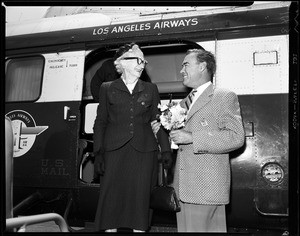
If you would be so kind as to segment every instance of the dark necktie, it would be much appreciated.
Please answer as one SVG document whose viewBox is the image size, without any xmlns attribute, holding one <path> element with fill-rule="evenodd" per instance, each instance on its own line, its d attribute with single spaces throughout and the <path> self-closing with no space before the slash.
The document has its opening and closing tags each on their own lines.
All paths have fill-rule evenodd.
<svg viewBox="0 0 300 236">
<path fill-rule="evenodd" d="M 187 108 L 187 110 L 189 110 L 190 106 L 192 103 L 194 96 L 197 91 L 198 90 L 194 90 L 194 88 L 189 94 L 187 97 L 186 102 L 185 100 L 185 104 Z"/>
</svg>

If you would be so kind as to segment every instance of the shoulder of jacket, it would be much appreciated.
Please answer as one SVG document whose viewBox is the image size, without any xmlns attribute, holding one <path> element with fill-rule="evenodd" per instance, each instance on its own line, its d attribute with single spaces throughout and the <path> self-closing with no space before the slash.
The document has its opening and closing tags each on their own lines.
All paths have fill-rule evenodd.
<svg viewBox="0 0 300 236">
<path fill-rule="evenodd" d="M 103 82 L 100 87 L 100 91 L 106 91 L 107 92 L 109 88 L 113 81 L 108 81 L 110 82 Z"/>
<path fill-rule="evenodd" d="M 215 88 L 213 94 L 213 99 L 216 100 L 214 99 L 220 100 L 218 99 L 222 100 L 225 99 L 226 101 L 229 97 L 233 98 L 231 97 L 237 97 L 237 95 L 231 90 L 224 88 Z"/>
<path fill-rule="evenodd" d="M 110 81 L 106 82 L 103 82 L 103 86 L 106 88 L 109 88 L 114 81 Z"/>
<path fill-rule="evenodd" d="M 226 88 L 214 88 L 214 94 L 217 95 L 222 95 L 220 96 L 224 95 L 222 96 L 229 94 L 235 94 L 233 91 Z"/>
</svg>

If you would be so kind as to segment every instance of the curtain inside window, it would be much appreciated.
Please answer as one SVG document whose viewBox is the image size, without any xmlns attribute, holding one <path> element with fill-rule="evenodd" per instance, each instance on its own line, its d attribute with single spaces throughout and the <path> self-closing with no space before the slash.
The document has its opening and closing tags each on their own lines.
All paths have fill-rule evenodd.
<svg viewBox="0 0 300 236">
<path fill-rule="evenodd" d="M 42 57 L 30 57 L 32 58 L 13 59 L 8 62 L 6 76 L 5 94 L 6 102 L 23 101 L 32 101 L 37 100 L 39 96 L 41 91 L 42 74 L 44 61 Z"/>
</svg>

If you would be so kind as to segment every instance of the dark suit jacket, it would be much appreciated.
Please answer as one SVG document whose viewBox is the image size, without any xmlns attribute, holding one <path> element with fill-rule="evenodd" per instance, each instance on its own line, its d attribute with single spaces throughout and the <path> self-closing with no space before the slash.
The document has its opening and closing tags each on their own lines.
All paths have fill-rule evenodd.
<svg viewBox="0 0 300 236">
<path fill-rule="evenodd" d="M 156 85 L 151 83 L 145 82 L 139 79 L 131 95 L 122 79 L 118 79 L 114 81 L 103 83 L 100 88 L 99 99 L 99 103 L 97 111 L 97 115 L 94 126 L 94 152 L 102 152 L 114 150 L 119 148 L 128 142 L 137 150 L 142 152 L 146 152 L 158 150 L 158 145 L 152 130 L 150 122 L 156 119 L 157 114 L 160 114 L 157 106 L 160 101 L 158 90 Z M 157 135 L 160 143 L 162 153 L 163 151 L 171 151 L 168 139 L 168 135 L 161 129 Z"/>
</svg>

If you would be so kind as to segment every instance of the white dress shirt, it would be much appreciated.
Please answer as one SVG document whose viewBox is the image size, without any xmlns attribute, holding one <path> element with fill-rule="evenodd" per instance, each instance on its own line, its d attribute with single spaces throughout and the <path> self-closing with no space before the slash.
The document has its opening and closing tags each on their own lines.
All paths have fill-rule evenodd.
<svg viewBox="0 0 300 236">
<path fill-rule="evenodd" d="M 138 78 L 135 82 L 131 83 L 125 83 L 127 82 L 123 79 L 124 82 L 130 93 L 132 94 L 134 88 L 138 80 Z"/>
<path fill-rule="evenodd" d="M 194 94 L 194 96 L 191 104 L 189 108 L 189 112 L 191 109 L 191 108 L 199 97 L 203 92 L 211 83 L 211 81 L 206 82 L 205 84 L 203 84 L 197 88 L 193 89 L 196 90 L 197 90 Z"/>
</svg>

